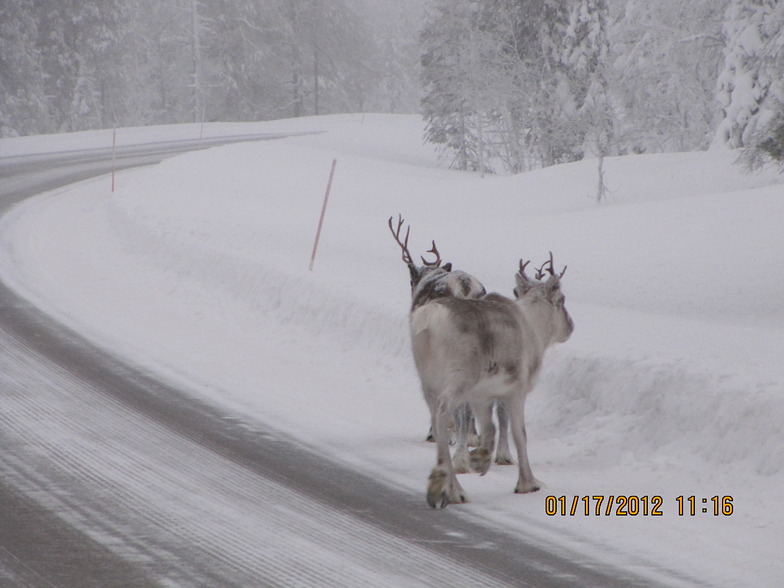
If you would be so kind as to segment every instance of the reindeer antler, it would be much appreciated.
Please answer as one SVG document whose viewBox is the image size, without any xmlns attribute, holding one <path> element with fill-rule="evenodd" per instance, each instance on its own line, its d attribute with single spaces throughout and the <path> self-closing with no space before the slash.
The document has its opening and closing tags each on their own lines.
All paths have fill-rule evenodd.
<svg viewBox="0 0 784 588">
<path fill-rule="evenodd" d="M 551 251 L 549 253 L 549 260 L 544 263 L 539 269 L 537 273 L 537 279 L 541 279 L 544 275 L 543 271 L 546 266 L 546 271 L 554 278 L 556 275 L 554 269 L 553 255 Z M 557 276 L 559 279 L 563 276 L 568 266 L 564 266 L 563 270 Z"/>
<path fill-rule="evenodd" d="M 552 274 L 552 254 L 551 259 L 545 262 L 536 270 L 535 279 L 540 281 L 544 277 L 544 273 L 545 267 L 549 262 L 550 267 L 546 270 Z"/>
<path fill-rule="evenodd" d="M 433 253 L 436 257 L 435 261 L 431 262 L 426 261 L 422 255 L 421 257 L 422 261 L 424 265 L 432 267 L 440 267 L 441 261 L 442 261 L 434 240 L 433 240 L 431 249 L 426 252 L 429 253 Z"/>
<path fill-rule="evenodd" d="M 404 221 L 401 213 L 399 215 L 397 230 L 394 229 L 392 223 L 393 217 L 389 216 L 388 224 L 394 238 L 402 250 L 402 260 L 408 265 L 413 265 L 413 261 L 409 250 L 408 249 L 408 242 L 410 231 L 410 224 L 407 229 L 404 241 L 400 241 L 400 233 Z"/>
<path fill-rule="evenodd" d="M 539 268 L 536 268 L 535 279 L 540 280 L 545 276 L 545 272 L 550 274 L 550 276 L 555 277 L 553 256 L 552 252 L 549 252 L 549 259 L 542 264 Z M 530 282 L 530 280 L 525 273 L 525 269 L 531 261 L 523 262 L 522 258 L 520 261 L 519 273 L 522 278 Z M 567 265 L 557 276 L 559 279 L 564 275 Z"/>
<path fill-rule="evenodd" d="M 396 230 L 393 226 L 393 218 L 391 215 L 388 220 L 388 225 L 393 236 L 396 241 L 401 248 L 403 261 L 408 265 L 413 266 L 413 260 L 410 252 L 408 248 L 408 243 L 410 232 L 410 224 L 407 228 L 404 240 L 401 242 L 400 235 L 404 220 L 400 213 Z M 426 252 L 436 255 L 436 259 L 430 263 L 423 257 L 421 257 L 423 264 L 430 267 L 440 267 L 441 262 L 441 258 L 434 240 L 432 240 L 432 248 Z"/>
<path fill-rule="evenodd" d="M 525 273 L 525 268 L 529 265 L 530 261 L 525 261 L 525 263 L 521 257 L 519 264 L 519 268 L 518 272 L 520 276 L 527 280 L 529 280 L 529 279 Z"/>
</svg>

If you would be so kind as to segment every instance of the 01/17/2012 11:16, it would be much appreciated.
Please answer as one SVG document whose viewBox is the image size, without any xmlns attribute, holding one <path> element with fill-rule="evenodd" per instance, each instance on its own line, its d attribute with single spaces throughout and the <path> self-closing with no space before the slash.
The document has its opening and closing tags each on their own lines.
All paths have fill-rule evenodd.
<svg viewBox="0 0 784 588">
<path fill-rule="evenodd" d="M 549 516 L 660 516 L 664 515 L 664 499 L 659 495 L 644 496 L 630 495 L 590 495 L 569 497 L 549 495 L 545 499 L 545 514 Z M 734 511 L 732 496 L 715 496 L 701 498 L 681 495 L 676 498 L 678 516 L 695 516 L 699 514 L 710 514 L 714 516 L 731 516 Z"/>
</svg>

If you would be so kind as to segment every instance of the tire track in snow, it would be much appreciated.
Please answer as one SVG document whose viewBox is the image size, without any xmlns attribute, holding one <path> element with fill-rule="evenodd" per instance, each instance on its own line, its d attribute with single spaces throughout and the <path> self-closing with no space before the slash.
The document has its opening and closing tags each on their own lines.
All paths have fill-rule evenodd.
<svg viewBox="0 0 784 588">
<path fill-rule="evenodd" d="M 0 399 L 0 433 L 8 457 L 3 464 L 3 479 L 20 488 L 93 539 L 136 564 L 163 584 L 273 585 L 282 581 L 318 585 L 425 585 L 427 577 L 448 581 L 450 585 L 492 585 L 498 583 L 485 575 L 425 552 L 395 537 L 267 479 L 133 411 L 95 389 L 87 388 L 65 370 L 33 356 L 30 349 L 11 348 L 2 340 L 3 395 Z"/>
</svg>

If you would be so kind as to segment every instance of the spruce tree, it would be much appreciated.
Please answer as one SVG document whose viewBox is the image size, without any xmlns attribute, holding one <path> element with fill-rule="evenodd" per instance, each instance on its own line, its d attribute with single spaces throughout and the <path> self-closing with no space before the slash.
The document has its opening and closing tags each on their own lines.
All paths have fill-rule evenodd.
<svg viewBox="0 0 784 588">
<path fill-rule="evenodd" d="M 724 69 L 718 79 L 718 95 L 723 111 L 723 118 L 716 133 L 713 145 L 737 148 L 751 145 L 767 130 L 784 99 L 784 83 L 781 51 L 784 46 L 784 4 L 775 0 L 732 0 L 725 15 L 724 31 L 726 42 Z"/>
<path fill-rule="evenodd" d="M 466 97 L 466 66 L 470 53 L 464 43 L 470 32 L 472 2 L 468 0 L 437 0 L 428 14 L 421 36 L 422 50 L 421 64 L 423 93 L 421 105 L 426 126 L 425 140 L 436 145 L 443 157 L 451 157 L 450 166 L 455 169 L 477 171 L 479 166 L 478 140 L 473 120 L 476 115 Z"/>
<path fill-rule="evenodd" d="M 42 57 L 37 43 L 38 29 L 35 17 L 33 0 L 3 0 L 0 4 L 0 137 L 21 135 L 39 132 L 52 128 L 52 122 L 49 116 L 43 84 Z"/>
</svg>

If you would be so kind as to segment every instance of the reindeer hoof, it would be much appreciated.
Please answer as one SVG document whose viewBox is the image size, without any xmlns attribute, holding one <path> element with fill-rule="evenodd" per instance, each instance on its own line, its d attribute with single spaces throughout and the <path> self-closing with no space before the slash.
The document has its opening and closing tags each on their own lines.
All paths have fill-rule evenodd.
<svg viewBox="0 0 784 588">
<path fill-rule="evenodd" d="M 432 471 L 429 477 L 427 492 L 427 501 L 431 508 L 445 508 L 449 503 L 447 491 L 447 481 L 448 475 L 446 470 L 442 468 L 436 467 Z"/>
<path fill-rule="evenodd" d="M 468 497 L 461 487 L 453 488 L 449 496 L 449 503 L 456 504 L 463 504 L 469 502 Z"/>
<path fill-rule="evenodd" d="M 519 482 L 515 488 L 515 493 L 523 494 L 535 492 L 539 490 L 540 486 L 539 482 L 535 481 L 533 482 L 525 483 Z"/>
<path fill-rule="evenodd" d="M 429 479 L 427 494 L 427 501 L 430 507 L 436 509 L 442 509 L 451 503 L 457 504 L 469 502 L 462 488 L 456 480 L 450 483 L 449 476 L 445 468 L 437 467 L 432 470 Z"/>
<path fill-rule="evenodd" d="M 486 474 L 490 467 L 492 460 L 491 452 L 481 447 L 470 451 L 470 466 L 471 470 L 482 475 Z"/>
<path fill-rule="evenodd" d="M 430 507 L 434 509 L 444 509 L 449 503 L 447 495 L 443 493 L 439 495 L 428 491 L 427 497 L 427 501 Z"/>
<path fill-rule="evenodd" d="M 515 463 L 513 458 L 508 454 L 500 454 L 500 453 L 496 455 L 495 462 L 498 465 L 504 466 L 509 465 L 514 465 Z"/>
</svg>

